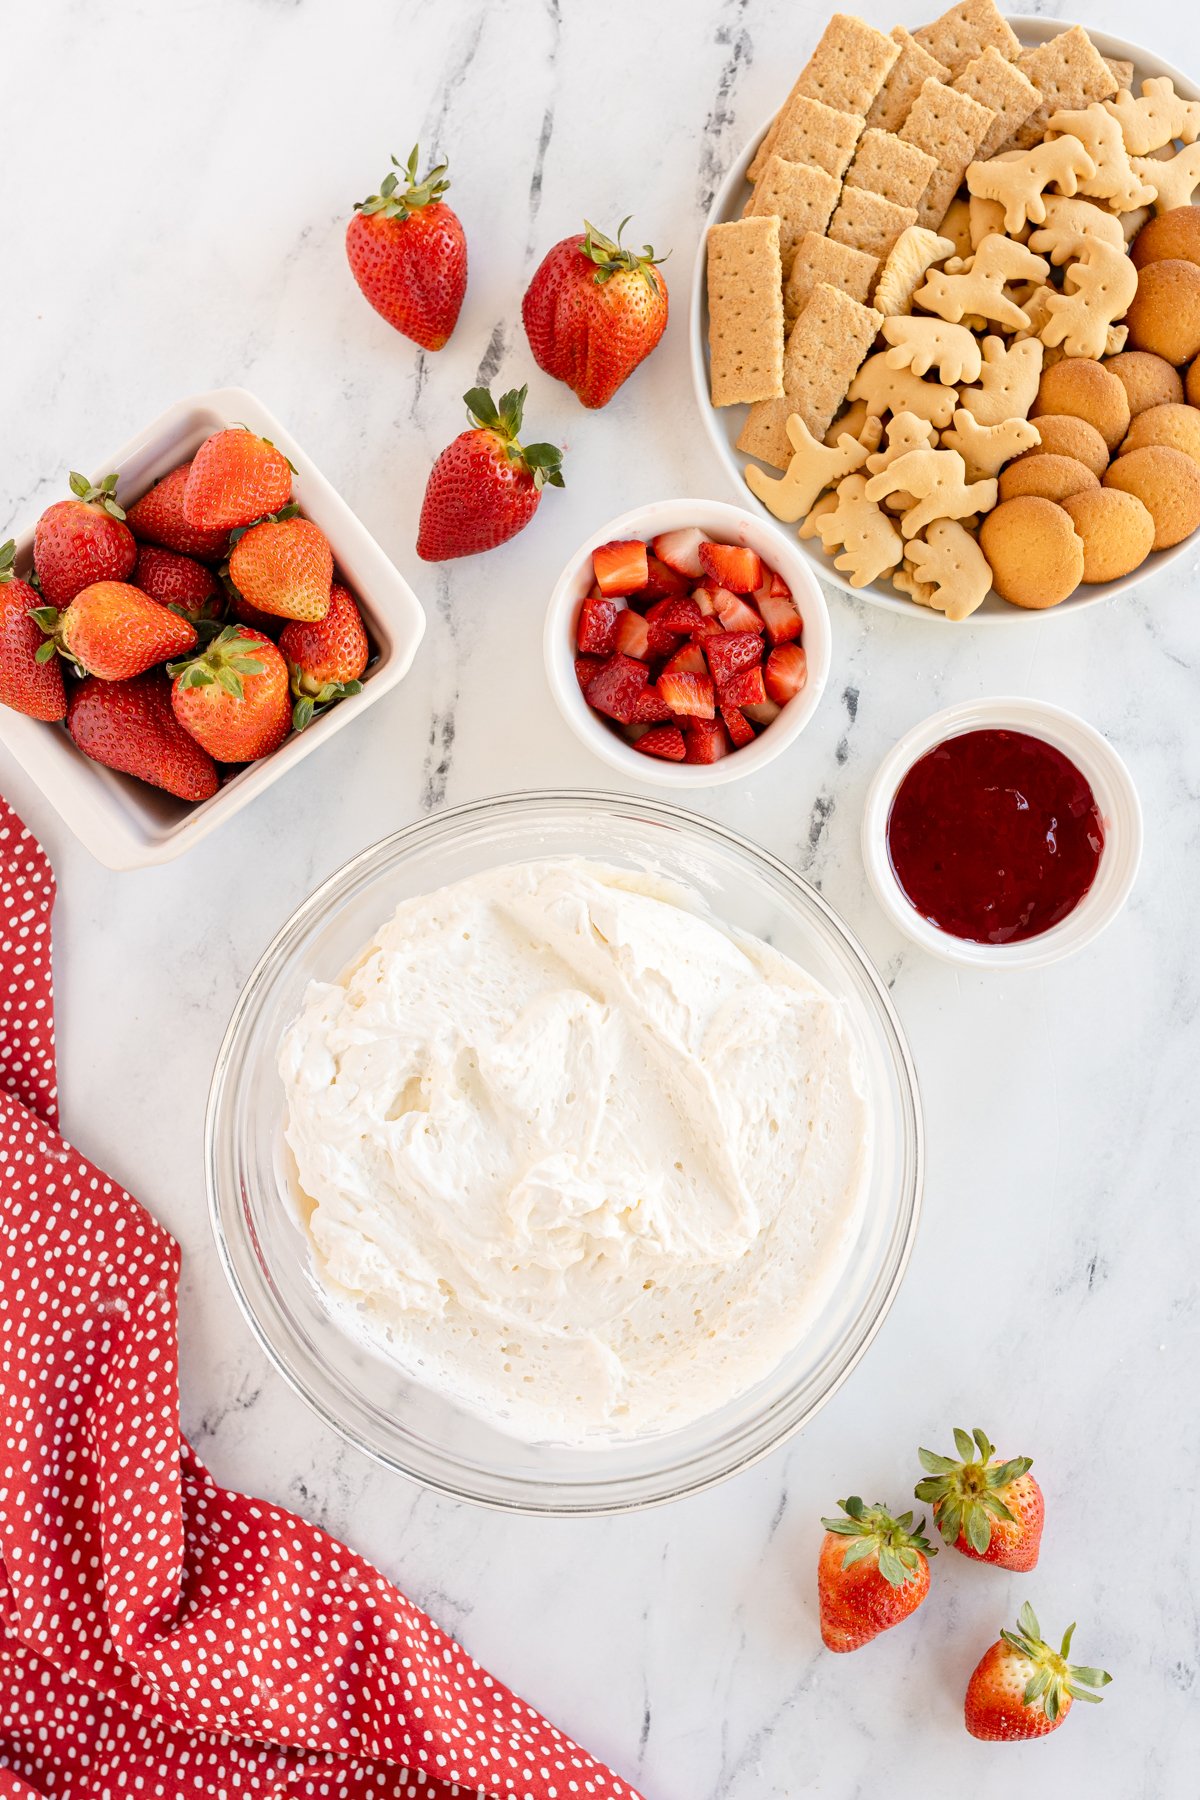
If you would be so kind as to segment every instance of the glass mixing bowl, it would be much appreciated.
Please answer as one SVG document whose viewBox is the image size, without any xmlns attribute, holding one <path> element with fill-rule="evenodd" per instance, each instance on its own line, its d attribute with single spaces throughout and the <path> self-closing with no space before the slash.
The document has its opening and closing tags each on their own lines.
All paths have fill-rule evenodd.
<svg viewBox="0 0 1200 1800">
<path fill-rule="evenodd" d="M 249 1323 L 276 1367 L 325 1422 L 386 1465 L 447 1494 L 501 1509 L 561 1515 L 628 1511 L 698 1491 L 744 1468 L 798 1430 L 836 1390 L 873 1339 L 897 1290 L 911 1250 L 918 1218 L 923 1164 L 921 1115 L 912 1058 L 885 989 L 854 937 L 820 895 L 781 863 L 738 836 L 668 803 L 595 793 L 547 792 L 496 798 L 440 812 L 366 850 L 324 883 L 285 924 L 254 970 L 237 1004 L 217 1059 L 206 1120 L 206 1172 L 214 1229 L 224 1268 Z M 291 1159 L 282 1132 L 283 1093 L 275 1062 L 282 1034 L 298 1011 L 310 979 L 336 979 L 401 901 L 504 863 L 572 856 L 654 869 L 698 892 L 719 920 L 768 941 L 807 970 L 842 1002 L 861 1057 L 874 1123 L 868 1188 L 847 1261 L 806 1334 L 769 1378 L 692 1426 L 655 1436 L 585 1447 L 522 1443 L 421 1384 L 338 1324 L 310 1267 L 307 1243 L 293 1217 Z"/>
</svg>

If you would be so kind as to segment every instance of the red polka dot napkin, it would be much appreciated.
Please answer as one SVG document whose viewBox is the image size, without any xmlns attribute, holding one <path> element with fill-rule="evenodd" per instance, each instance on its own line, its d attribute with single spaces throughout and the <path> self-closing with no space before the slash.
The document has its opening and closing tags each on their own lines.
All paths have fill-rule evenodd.
<svg viewBox="0 0 1200 1800">
<path fill-rule="evenodd" d="M 354 1553 L 280 1507 L 220 1489 L 180 1436 L 175 1314 L 180 1251 L 172 1239 L 133 1199 L 58 1136 L 50 953 L 54 879 L 43 851 L 0 797 L 0 1384 L 4 1408 L 0 1471 L 0 1796 L 51 1795 L 71 1800 L 122 1795 L 365 1800 L 370 1796 L 487 1794 L 505 1800 L 638 1799 L 628 1788 L 481 1669 L 421 1611 Z"/>
</svg>

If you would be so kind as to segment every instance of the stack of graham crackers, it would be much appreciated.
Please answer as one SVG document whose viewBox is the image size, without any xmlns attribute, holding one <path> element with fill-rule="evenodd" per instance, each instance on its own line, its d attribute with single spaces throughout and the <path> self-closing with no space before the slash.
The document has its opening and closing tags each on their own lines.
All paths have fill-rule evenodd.
<svg viewBox="0 0 1200 1800">
<path fill-rule="evenodd" d="M 1133 66 L 1106 62 L 1080 26 L 1026 50 L 991 0 L 963 0 L 913 34 L 898 26 L 888 36 L 852 16 L 834 14 L 747 171 L 754 187 L 741 219 L 711 227 L 707 240 L 712 404 L 753 403 L 737 447 L 775 467 L 786 468 L 791 452 L 785 421 L 797 413 L 817 440 L 824 438 L 883 322 L 884 295 L 914 285 L 905 276 L 939 227 L 968 255 L 972 245 L 946 225 L 969 164 L 1040 142 L 1051 113 L 1106 99 L 1131 82 Z"/>
</svg>

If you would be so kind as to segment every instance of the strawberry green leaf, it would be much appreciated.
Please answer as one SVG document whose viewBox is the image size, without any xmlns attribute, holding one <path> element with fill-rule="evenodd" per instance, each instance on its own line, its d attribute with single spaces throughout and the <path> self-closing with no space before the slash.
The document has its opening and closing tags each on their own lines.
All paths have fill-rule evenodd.
<svg viewBox="0 0 1200 1800">
<path fill-rule="evenodd" d="M 15 542 L 12 538 L 0 545 L 0 584 L 13 579 L 15 554 Z"/>
</svg>

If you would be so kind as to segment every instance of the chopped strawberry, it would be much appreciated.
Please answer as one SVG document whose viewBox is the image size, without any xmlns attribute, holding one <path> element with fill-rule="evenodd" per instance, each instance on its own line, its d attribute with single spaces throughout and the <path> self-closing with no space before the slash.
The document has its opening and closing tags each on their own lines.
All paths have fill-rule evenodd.
<svg viewBox="0 0 1200 1800">
<path fill-rule="evenodd" d="M 670 657 L 680 646 L 682 636 L 647 617 L 649 637 L 649 655 L 653 658 L 664 659 Z"/>
<path fill-rule="evenodd" d="M 703 648 L 713 677 L 719 687 L 732 678 L 739 670 L 759 664 L 762 658 L 762 639 L 758 633 L 750 631 L 723 631 L 705 638 Z"/>
<path fill-rule="evenodd" d="M 623 654 L 618 653 L 605 662 L 591 681 L 586 691 L 586 698 L 592 707 L 621 723 L 630 723 L 634 716 L 634 709 L 647 684 L 647 671 L 644 664 Z"/>
<path fill-rule="evenodd" d="M 749 548 L 703 540 L 698 549 L 699 561 L 704 571 L 721 586 L 740 594 L 750 594 L 763 583 L 763 566 L 757 553 Z"/>
<path fill-rule="evenodd" d="M 644 616 L 629 610 L 622 610 L 618 614 L 615 630 L 615 650 L 621 655 L 632 658 L 645 658 L 649 653 L 649 628 Z"/>
<path fill-rule="evenodd" d="M 778 703 L 767 697 L 763 702 L 744 705 L 743 710 L 746 717 L 762 727 L 770 725 L 780 715 L 782 708 Z"/>
<path fill-rule="evenodd" d="M 713 590 L 706 583 L 702 583 L 691 590 L 691 597 L 703 615 L 710 617 L 715 614 L 715 606 L 713 596 Z"/>
<path fill-rule="evenodd" d="M 690 591 L 691 585 L 688 578 L 671 568 L 651 554 L 648 558 L 648 575 L 641 592 L 646 598 L 655 599 L 671 596 L 686 596 Z"/>
<path fill-rule="evenodd" d="M 652 540 L 651 547 L 656 557 L 670 568 L 693 580 L 699 579 L 703 572 L 699 556 L 699 548 L 704 539 L 703 531 L 690 526 L 661 534 Z"/>
<path fill-rule="evenodd" d="M 720 711 L 734 748 L 741 748 L 753 742 L 756 735 L 753 726 L 737 707 L 727 705 L 722 702 Z"/>
<path fill-rule="evenodd" d="M 686 761 L 695 764 L 712 764 L 724 757 L 729 752 L 729 744 L 724 727 L 720 720 L 696 717 L 690 720 L 686 729 Z"/>
<path fill-rule="evenodd" d="M 743 707 L 762 704 L 768 699 L 761 665 L 756 664 L 740 670 L 729 679 L 721 684 L 720 694 L 722 706 Z"/>
<path fill-rule="evenodd" d="M 708 674 L 704 651 L 697 642 L 689 642 L 671 656 L 664 665 L 662 673 L 671 674 L 679 673 Z"/>
<path fill-rule="evenodd" d="M 754 606 L 726 588 L 717 588 L 713 595 L 716 614 L 726 631 L 754 631 L 761 634 L 764 628 L 762 619 Z"/>
<path fill-rule="evenodd" d="M 585 694 L 591 680 L 603 666 L 603 658 L 589 655 L 580 655 L 575 657 L 574 662 L 575 674 L 580 687 Z"/>
<path fill-rule="evenodd" d="M 799 638 L 802 632 L 802 620 L 790 597 L 780 597 L 760 590 L 753 596 L 765 624 L 768 637 L 773 645 L 783 644 Z"/>
<path fill-rule="evenodd" d="M 717 618 L 712 616 L 704 616 L 701 620 L 699 625 L 694 628 L 691 634 L 692 638 L 704 640 L 711 636 L 721 636 L 724 629 Z"/>
<path fill-rule="evenodd" d="M 651 626 L 687 636 L 700 627 L 704 616 L 693 600 L 687 597 L 673 597 L 660 600 L 651 606 L 646 616 Z"/>
<path fill-rule="evenodd" d="M 807 662 L 805 650 L 794 642 L 772 648 L 764 665 L 764 680 L 768 696 L 780 704 L 786 704 L 805 684 L 807 676 Z"/>
<path fill-rule="evenodd" d="M 675 713 L 694 717 L 713 718 L 715 714 L 715 690 L 713 682 L 708 676 L 700 674 L 662 674 L 657 689 Z"/>
<path fill-rule="evenodd" d="M 593 554 L 593 565 L 596 581 L 603 595 L 607 597 L 619 596 L 639 591 L 645 586 L 648 575 L 647 549 L 645 543 L 639 540 L 612 541 L 600 547 Z"/>
<path fill-rule="evenodd" d="M 582 602 L 577 629 L 577 646 L 580 653 L 604 656 L 610 655 L 617 647 L 618 608 L 607 598 L 593 598 L 589 596 Z"/>
<path fill-rule="evenodd" d="M 675 762 L 685 761 L 687 751 L 682 731 L 676 725 L 660 725 L 652 728 L 640 736 L 634 746 L 640 753 Z"/>
<path fill-rule="evenodd" d="M 770 593 L 772 598 L 792 598 L 791 590 L 778 572 L 764 565 L 764 577 L 770 576 Z"/>
<path fill-rule="evenodd" d="M 672 720 L 675 714 L 655 686 L 647 685 L 635 704 L 632 723 L 637 724 L 651 724 Z"/>
</svg>

